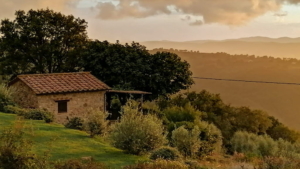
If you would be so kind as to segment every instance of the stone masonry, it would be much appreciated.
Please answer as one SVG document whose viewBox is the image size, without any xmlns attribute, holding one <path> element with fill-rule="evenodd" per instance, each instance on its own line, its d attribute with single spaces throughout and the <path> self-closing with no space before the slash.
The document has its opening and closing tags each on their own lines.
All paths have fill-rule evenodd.
<svg viewBox="0 0 300 169">
<path fill-rule="evenodd" d="M 98 91 L 96 92 L 72 93 L 59 94 L 43 95 L 38 95 L 38 108 L 44 109 L 42 108 L 44 108 L 51 112 L 53 112 L 55 116 L 55 122 L 63 124 L 67 122 L 69 118 L 75 117 L 79 117 L 84 118 L 88 112 L 96 110 L 103 111 L 104 111 L 104 109 L 105 91 Z M 57 101 L 61 101 L 59 100 L 68 100 L 67 105 L 67 107 L 68 111 L 64 113 L 58 113 L 58 105 Z"/>
</svg>

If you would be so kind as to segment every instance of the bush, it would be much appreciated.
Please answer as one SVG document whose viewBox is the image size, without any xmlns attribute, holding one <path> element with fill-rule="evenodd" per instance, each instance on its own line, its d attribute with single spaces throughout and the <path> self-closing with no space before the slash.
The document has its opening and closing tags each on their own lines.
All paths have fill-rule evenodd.
<svg viewBox="0 0 300 169">
<path fill-rule="evenodd" d="M 24 118 L 26 119 L 39 120 L 43 120 L 44 118 L 44 114 L 43 116 L 44 111 L 36 109 L 32 109 L 30 110 L 26 113 L 24 114 Z"/>
<path fill-rule="evenodd" d="M 92 161 L 85 161 L 74 159 L 69 160 L 64 162 L 59 162 L 54 165 L 54 169 L 109 169 L 105 165 L 101 163 L 97 163 Z"/>
<path fill-rule="evenodd" d="M 222 134 L 220 130 L 214 125 L 203 121 L 201 121 L 197 123 L 197 127 L 198 126 L 201 133 L 200 132 L 200 137 L 201 145 L 199 150 L 197 153 L 198 156 L 201 157 L 208 155 L 215 151 L 221 151 L 222 147 Z"/>
<path fill-rule="evenodd" d="M 128 101 L 127 105 L 122 108 L 122 116 L 120 122 L 115 124 L 112 128 L 110 135 L 111 143 L 116 147 L 124 150 L 128 153 L 135 154 L 141 154 L 150 151 L 159 147 L 165 142 L 164 129 L 161 121 L 155 116 L 150 114 L 144 115 L 138 108 L 138 103 L 133 101 Z"/>
<path fill-rule="evenodd" d="M 3 84 L 0 84 L 0 112 L 5 112 L 5 107 L 9 105 L 15 105 L 15 104 L 12 97 L 13 91 L 13 89 L 11 88 L 7 88 L 7 86 Z"/>
<path fill-rule="evenodd" d="M 49 123 L 54 121 L 54 114 L 45 110 L 37 109 L 32 109 L 30 110 L 24 114 L 24 118 L 26 119 L 39 120 L 45 120 L 46 123 Z"/>
<path fill-rule="evenodd" d="M 10 105 L 6 105 L 4 109 L 5 109 L 4 111 L 5 113 L 16 114 L 22 116 L 23 116 L 27 113 L 28 113 L 29 110 L 27 109 L 21 108 L 16 106 Z"/>
<path fill-rule="evenodd" d="M 193 122 L 197 120 L 200 120 L 202 114 L 201 112 L 196 110 L 192 107 L 190 103 L 189 103 L 184 106 L 185 107 L 180 107 L 174 106 L 166 108 L 162 113 L 165 115 L 168 120 L 168 121 L 173 122 L 180 122 L 184 121 Z"/>
<path fill-rule="evenodd" d="M 124 169 L 188 169 L 188 166 L 184 164 L 177 161 L 158 160 L 157 161 L 145 163 L 141 163 L 129 166 L 124 167 Z"/>
<path fill-rule="evenodd" d="M 198 127 L 197 126 L 191 131 L 189 131 L 182 126 L 172 132 L 172 140 L 175 147 L 186 157 L 195 157 L 200 147 L 201 143 L 200 138 L 199 140 L 200 131 Z"/>
<path fill-rule="evenodd" d="M 108 114 L 104 112 L 100 111 L 91 111 L 87 116 L 85 120 L 84 121 L 83 126 L 84 130 L 88 132 L 89 133 L 91 137 L 93 137 L 97 135 L 103 135 L 106 133 L 108 125 L 108 121 L 106 119 L 108 116 Z"/>
<path fill-rule="evenodd" d="M 150 159 L 155 160 L 159 159 L 170 160 L 178 160 L 176 159 L 180 158 L 180 154 L 178 150 L 174 148 L 170 147 L 162 147 L 156 150 L 151 153 Z"/>
<path fill-rule="evenodd" d="M 44 110 L 43 114 L 43 118 L 46 123 L 50 123 L 53 122 L 55 117 L 53 113 L 48 111 Z"/>
<path fill-rule="evenodd" d="M 237 132 L 236 132 L 231 140 L 231 144 L 233 149 L 233 151 L 240 153 L 244 153 L 244 154 L 253 156 L 253 155 L 258 157 L 263 156 L 272 156 L 276 154 L 278 150 L 278 146 L 276 141 L 275 141 L 267 135 L 263 136 L 259 136 L 254 134 L 245 132 L 239 132 L 241 131 Z"/>
<path fill-rule="evenodd" d="M 290 128 L 281 123 L 276 119 L 273 117 L 268 117 L 271 119 L 272 123 L 272 127 L 271 127 L 267 130 L 267 134 L 275 140 L 282 139 L 287 141 L 290 142 L 294 143 L 300 139 L 300 133 L 298 131 L 290 129 Z"/>
<path fill-rule="evenodd" d="M 74 117 L 72 118 L 68 121 L 69 122 L 65 124 L 65 127 L 68 128 L 72 129 L 83 130 L 83 126 L 84 120 L 82 118 L 78 117 Z"/>
<path fill-rule="evenodd" d="M 27 140 L 25 139 L 23 129 L 23 124 L 20 122 L 16 122 L 15 126 L 2 132 L 0 136 L 0 167 L 4 168 L 5 169 L 18 169 L 33 168 L 35 156 L 30 152 L 31 150 L 31 143 Z"/>
</svg>

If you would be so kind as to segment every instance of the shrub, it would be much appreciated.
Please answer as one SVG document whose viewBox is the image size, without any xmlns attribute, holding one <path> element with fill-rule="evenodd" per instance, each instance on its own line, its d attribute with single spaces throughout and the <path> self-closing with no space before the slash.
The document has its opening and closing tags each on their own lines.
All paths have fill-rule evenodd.
<svg viewBox="0 0 300 169">
<path fill-rule="evenodd" d="M 45 110 L 37 109 L 30 109 L 32 110 L 27 110 L 29 111 L 25 113 L 24 116 L 25 119 L 40 120 L 45 120 L 46 123 L 49 123 L 54 121 L 54 114 Z"/>
<path fill-rule="evenodd" d="M 84 161 L 76 159 L 72 159 L 67 161 L 61 162 L 59 162 L 54 165 L 54 169 L 109 169 L 105 165 L 101 163 L 97 163 L 92 161 Z"/>
<path fill-rule="evenodd" d="M 159 147 L 165 142 L 164 129 L 161 121 L 155 116 L 150 114 L 144 115 L 138 108 L 138 103 L 131 100 L 132 101 L 128 101 L 127 105 L 123 106 L 122 111 L 122 116 L 120 122 L 112 126 L 112 130 L 110 134 L 110 138 L 113 145 L 118 148 L 122 149 L 129 153 L 134 154 L 141 154 L 150 151 Z"/>
<path fill-rule="evenodd" d="M 26 114 L 25 112 L 24 117 L 26 119 L 39 120 L 43 120 L 44 114 L 43 116 L 44 111 L 37 109 L 33 109 L 29 110 Z"/>
<path fill-rule="evenodd" d="M 72 118 L 68 121 L 69 122 L 65 124 L 65 127 L 68 128 L 72 129 L 83 130 L 83 126 L 84 120 L 82 118 L 78 117 L 74 117 Z"/>
<path fill-rule="evenodd" d="M 141 163 L 129 166 L 124 167 L 124 169 L 188 169 L 188 166 L 180 162 L 176 161 L 159 160 L 156 160 L 158 161 L 143 163 Z"/>
<path fill-rule="evenodd" d="M 12 105 L 8 105 L 4 108 L 5 110 L 4 111 L 5 113 L 16 114 L 22 116 L 23 116 L 27 113 L 28 113 L 29 110 L 27 109 L 22 108 Z"/>
<path fill-rule="evenodd" d="M 89 133 L 91 137 L 93 137 L 97 135 L 104 135 L 106 132 L 108 126 L 108 122 L 106 119 L 108 115 L 107 113 L 100 111 L 94 111 L 96 110 L 89 112 L 85 120 L 84 121 L 83 126 L 84 130 L 88 132 Z"/>
<path fill-rule="evenodd" d="M 200 157 L 211 154 L 212 152 L 217 151 L 221 151 L 222 147 L 222 134 L 220 130 L 214 125 L 203 121 L 199 121 L 197 124 L 198 128 L 199 126 L 200 133 L 200 137 L 201 145 L 199 150 L 196 154 Z"/>
<path fill-rule="evenodd" d="M 195 156 L 198 151 L 200 147 L 201 142 L 199 138 L 200 132 L 199 128 L 196 125 L 193 130 L 189 131 L 182 126 L 172 132 L 172 140 L 175 147 L 186 157 L 195 157 Z"/>
<path fill-rule="evenodd" d="M 0 84 L 0 112 L 5 112 L 5 106 L 11 105 L 15 105 L 15 102 L 14 104 L 12 96 L 13 92 L 13 89 L 11 88 L 7 88 L 7 86 L 3 84 Z"/>
<path fill-rule="evenodd" d="M 283 124 L 273 117 L 269 117 L 269 118 L 272 122 L 272 127 L 271 127 L 267 130 L 267 134 L 275 140 L 281 139 L 294 143 L 299 140 L 300 136 L 299 132 L 295 130 L 293 130 Z"/>
<path fill-rule="evenodd" d="M 191 105 L 191 104 L 187 103 L 184 107 L 180 107 L 174 106 L 166 108 L 163 112 L 163 113 L 170 122 L 179 122 L 186 121 L 193 122 L 196 120 L 200 120 L 201 116 L 202 115 L 200 111 L 195 110 Z"/>
<path fill-rule="evenodd" d="M 53 122 L 55 117 L 53 113 L 48 111 L 44 110 L 43 114 L 43 118 L 46 123 L 50 123 Z"/>
<path fill-rule="evenodd" d="M 30 152 L 31 150 L 31 143 L 27 140 L 25 139 L 23 129 L 23 124 L 20 122 L 16 122 L 15 126 L 9 129 L 3 131 L 0 136 L 0 167 L 1 167 L 5 169 L 18 169 L 33 168 L 35 156 Z"/>
<path fill-rule="evenodd" d="M 231 143 L 233 150 L 239 153 L 243 153 L 247 155 L 262 156 L 272 156 L 276 154 L 278 150 L 278 146 L 277 143 L 273 139 L 266 135 L 264 136 L 259 136 L 251 133 L 243 132 L 239 132 L 241 131 L 237 132 L 236 132 L 231 140 Z"/>
<path fill-rule="evenodd" d="M 154 160 L 158 159 L 171 160 L 178 160 L 176 159 L 180 158 L 180 154 L 178 150 L 174 148 L 170 147 L 162 147 L 156 150 L 151 153 L 150 159 Z"/>
</svg>

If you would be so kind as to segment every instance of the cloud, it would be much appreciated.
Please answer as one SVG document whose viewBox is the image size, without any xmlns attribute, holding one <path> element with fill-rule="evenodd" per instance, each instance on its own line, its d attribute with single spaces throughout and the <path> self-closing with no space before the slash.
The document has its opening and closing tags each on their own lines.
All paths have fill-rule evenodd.
<svg viewBox="0 0 300 169">
<path fill-rule="evenodd" d="M 67 12 L 74 7 L 79 0 L 0 0 L 0 13 L 1 19 L 7 18 L 11 18 L 13 17 L 16 10 L 24 10 L 26 11 L 30 9 L 36 9 L 47 8 L 52 9 L 56 11 L 63 12 Z"/>
<path fill-rule="evenodd" d="M 203 23 L 209 24 L 212 23 L 217 23 L 227 25 L 243 25 L 257 17 L 261 16 L 269 12 L 276 12 L 280 10 L 282 6 L 286 3 L 293 4 L 298 4 L 300 0 L 229 0 L 231 1 L 223 0 L 119 0 L 118 3 L 106 2 L 99 2 L 96 8 L 100 11 L 98 17 L 102 19 L 110 19 L 137 18 L 143 18 L 162 14 L 166 14 L 179 13 L 186 16 L 201 17 L 203 18 Z M 190 25 L 199 25 L 202 23 L 197 20 Z M 183 18 L 184 21 L 188 20 L 188 18 Z"/>
<path fill-rule="evenodd" d="M 285 12 L 278 12 L 274 14 L 274 16 L 279 17 L 284 17 L 288 15 L 288 12 L 284 11 Z"/>
<path fill-rule="evenodd" d="M 191 16 L 187 15 L 183 18 L 180 19 L 183 21 L 190 21 L 191 20 Z"/>
<path fill-rule="evenodd" d="M 192 26 L 199 26 L 204 24 L 205 23 L 201 20 L 197 20 L 189 24 Z"/>
</svg>

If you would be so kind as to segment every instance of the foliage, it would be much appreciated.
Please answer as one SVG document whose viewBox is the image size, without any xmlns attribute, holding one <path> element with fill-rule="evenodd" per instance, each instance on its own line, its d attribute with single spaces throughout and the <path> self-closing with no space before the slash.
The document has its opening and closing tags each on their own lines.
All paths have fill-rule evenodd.
<svg viewBox="0 0 300 169">
<path fill-rule="evenodd" d="M 154 101 L 145 101 L 142 105 L 143 112 L 147 114 L 154 114 L 158 116 L 160 118 L 164 117 L 163 116 L 163 115 L 160 110 L 156 102 Z"/>
<path fill-rule="evenodd" d="M 212 152 L 218 151 L 220 152 L 222 148 L 222 135 L 221 131 L 215 126 L 216 125 L 210 124 L 204 121 L 201 121 L 196 124 L 201 132 L 199 138 L 200 136 L 201 143 L 200 148 L 197 153 L 198 156 L 202 157 L 207 155 L 211 155 Z"/>
<path fill-rule="evenodd" d="M 161 147 L 157 149 L 152 152 L 150 156 L 150 159 L 155 160 L 159 159 L 170 160 L 175 160 L 179 159 L 181 155 L 180 156 L 180 152 L 176 149 L 171 147 Z"/>
<path fill-rule="evenodd" d="M 83 129 L 89 133 L 91 137 L 93 137 L 97 135 L 103 135 L 106 133 L 108 125 L 108 121 L 106 119 L 108 116 L 108 114 L 104 112 L 100 111 L 92 110 L 94 111 L 89 112 L 85 120 L 84 121 L 83 125 Z"/>
<path fill-rule="evenodd" d="M 110 107 L 110 111 L 108 112 L 112 113 L 110 114 L 116 116 L 112 118 L 116 118 L 114 119 L 119 118 L 122 105 L 122 104 L 119 97 L 115 96 L 113 98 L 112 96 Z"/>
<path fill-rule="evenodd" d="M 124 150 L 129 153 L 136 154 L 142 154 L 146 152 L 150 151 L 159 147 L 165 142 L 164 129 L 161 121 L 155 116 L 150 114 L 144 115 L 138 108 L 138 103 L 132 100 L 130 100 L 122 109 L 122 117 L 119 123 L 117 123 L 113 126 L 111 130 L 110 137 L 112 144 L 116 147 Z"/>
<path fill-rule="evenodd" d="M 54 121 L 55 117 L 53 113 L 46 110 L 43 110 L 43 119 L 46 123 L 50 123 Z"/>
<path fill-rule="evenodd" d="M 267 134 L 270 135 L 273 139 L 277 140 L 280 139 L 280 138 L 290 142 L 295 143 L 297 141 L 299 141 L 300 135 L 300 133 L 297 131 L 293 130 L 281 123 L 276 119 L 274 117 L 270 117 L 268 118 L 272 121 L 272 125 L 269 129 L 268 127 Z"/>
<path fill-rule="evenodd" d="M 31 152 L 31 143 L 24 137 L 23 126 L 22 122 L 17 122 L 15 126 L 6 130 L 2 131 L 1 135 L 0 136 L 0 168 L 7 169 L 5 168 L 16 169 L 26 169 L 33 168 L 34 162 L 34 156 Z"/>
<path fill-rule="evenodd" d="M 28 109 L 20 108 L 21 107 L 10 105 L 6 105 L 4 109 L 5 109 L 4 111 L 5 113 L 16 114 L 22 116 L 28 113 L 29 110 Z"/>
<path fill-rule="evenodd" d="M 200 135 L 200 131 L 198 127 L 196 125 L 193 130 L 189 131 L 182 126 L 173 131 L 172 134 L 172 141 L 174 145 L 181 153 L 183 155 L 186 157 L 196 157 L 196 155 L 200 147 L 201 143 L 199 136 Z"/>
<path fill-rule="evenodd" d="M 220 151 L 222 148 L 222 136 L 221 132 L 217 127 L 213 125 L 203 121 L 200 121 L 195 124 L 193 128 L 186 128 L 186 126 L 182 126 L 176 129 L 172 132 L 172 142 L 173 144 L 184 156 L 189 157 L 203 157 L 210 154 L 215 151 L 218 150 Z"/>
<path fill-rule="evenodd" d="M 81 130 L 83 130 L 83 126 L 84 120 L 82 118 L 78 117 L 74 117 L 70 119 L 69 120 L 65 125 L 66 128 Z"/>
<path fill-rule="evenodd" d="M 189 92 L 178 94 L 168 99 L 162 97 L 157 100 L 157 104 L 162 112 L 164 112 L 169 116 L 164 116 L 172 120 L 164 122 L 167 124 L 170 133 L 174 128 L 174 126 L 178 127 L 184 123 L 186 123 L 186 128 L 190 128 L 192 125 L 182 120 L 191 121 L 188 115 L 184 115 L 179 112 L 180 109 L 184 109 L 185 105 L 190 105 L 195 111 L 202 112 L 200 116 L 202 120 L 213 124 L 220 129 L 223 137 L 223 143 L 227 146 L 229 146 L 229 141 L 235 133 L 239 130 L 245 131 L 256 134 L 269 134 L 273 139 L 277 139 L 282 138 L 289 141 L 294 142 L 298 140 L 300 136 L 299 133 L 292 130 L 285 126 L 277 120 L 269 116 L 266 112 L 259 110 L 253 110 L 248 107 L 234 107 L 230 105 L 226 105 L 222 100 L 218 94 L 213 94 L 204 90 L 200 92 Z M 180 117 L 181 114 L 183 118 L 176 120 L 181 121 L 180 123 L 171 121 L 175 119 Z M 173 111 L 176 116 L 172 116 Z"/>
<path fill-rule="evenodd" d="M 138 43 L 132 42 L 132 44 L 128 44 L 122 45 L 118 43 L 111 44 L 106 41 L 102 42 L 97 40 L 95 41 L 90 41 L 88 45 L 84 59 L 84 67 L 86 71 L 91 71 L 95 76 L 103 81 L 110 86 L 122 86 L 122 88 L 129 88 L 135 90 L 139 90 L 152 92 L 153 94 L 145 97 L 155 99 L 160 95 L 173 94 L 181 90 L 190 88 L 189 87 L 194 83 L 191 77 L 192 73 L 189 69 L 190 67 L 186 61 L 182 61 L 178 55 L 167 52 L 158 52 L 152 55 L 146 49 L 146 48 Z"/>
<path fill-rule="evenodd" d="M 77 159 L 72 159 L 63 162 L 59 162 L 54 165 L 54 169 L 108 169 L 108 167 L 101 163 L 97 163 L 93 161 L 85 161 Z"/>
<path fill-rule="evenodd" d="M 23 115 L 25 119 L 39 120 L 43 120 L 47 123 L 53 122 L 54 120 L 54 114 L 46 110 L 36 109 L 30 109 Z"/>
<path fill-rule="evenodd" d="M 172 105 L 180 107 L 184 107 L 185 105 L 190 104 L 197 110 L 203 112 L 208 112 L 206 113 L 213 112 L 217 114 L 220 113 L 221 108 L 224 104 L 221 99 L 219 94 L 212 94 L 205 90 L 203 90 L 199 92 L 189 92 L 178 94 L 170 99 L 171 100 L 166 100 L 162 98 L 158 99 L 158 104 L 161 109 L 164 109 L 168 107 L 171 107 Z"/>
<path fill-rule="evenodd" d="M 277 153 L 278 149 L 277 142 L 273 140 L 273 139 L 266 135 L 260 136 L 251 133 L 243 132 L 239 132 L 236 132 L 231 140 L 232 147 L 234 151 L 239 153 L 243 153 L 247 155 L 254 155 L 258 157 L 263 156 L 273 156 Z"/>
<path fill-rule="evenodd" d="M 25 115 L 24 113 L 24 118 L 26 119 L 39 120 L 43 120 L 44 118 L 44 111 L 42 110 L 36 109 L 33 109 L 29 110 Z"/>
<path fill-rule="evenodd" d="M 266 130 L 270 127 L 272 126 L 271 120 L 270 120 L 268 115 L 264 112 L 259 110 L 251 110 L 250 108 L 246 107 L 238 107 L 240 108 L 236 108 L 233 115 L 236 120 L 234 121 L 233 122 L 233 126 L 237 127 L 238 129 L 256 134 L 266 134 Z"/>
<path fill-rule="evenodd" d="M 157 161 L 144 163 L 140 163 L 133 165 L 124 167 L 124 169 L 188 169 L 188 166 L 177 161 L 158 160 Z"/>
<path fill-rule="evenodd" d="M 168 121 L 173 122 L 180 122 L 185 121 L 190 122 L 199 121 L 201 118 L 202 113 L 195 109 L 188 103 L 182 107 L 172 106 L 165 109 L 161 112 L 164 114 Z"/>
<path fill-rule="evenodd" d="M 11 105 L 15 105 L 15 103 L 13 101 L 12 95 L 14 91 L 12 88 L 8 88 L 6 85 L 2 84 L 0 84 L 0 112 L 5 112 L 5 107 Z"/>
<path fill-rule="evenodd" d="M 64 72 L 78 71 L 80 68 L 80 58 L 82 50 L 87 40 L 87 31 L 86 33 L 87 23 L 85 20 L 69 15 L 67 16 L 57 12 L 47 9 L 43 10 L 30 10 L 27 12 L 20 10 L 15 13 L 16 18 L 12 21 L 8 19 L 5 19 L 1 21 L 0 33 L 2 34 L 0 41 L 0 60 L 2 71 L 1 73 L 8 75 L 15 75 L 23 73 L 41 73 Z"/>
</svg>

